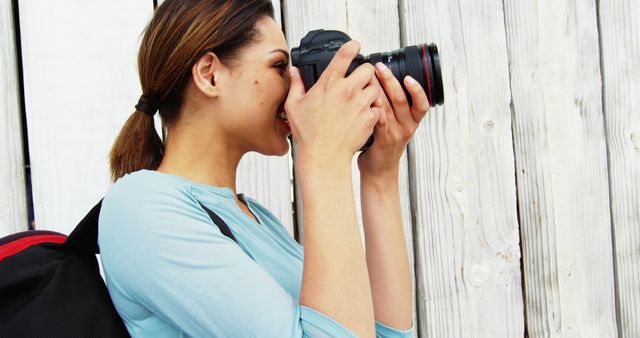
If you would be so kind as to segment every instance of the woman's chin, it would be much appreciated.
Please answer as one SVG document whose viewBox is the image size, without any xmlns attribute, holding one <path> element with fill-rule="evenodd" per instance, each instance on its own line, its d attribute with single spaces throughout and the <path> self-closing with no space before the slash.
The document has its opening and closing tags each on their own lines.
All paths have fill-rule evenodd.
<svg viewBox="0 0 640 338">
<path fill-rule="evenodd" d="M 286 138 L 282 140 L 281 140 L 276 144 L 274 144 L 270 147 L 267 149 L 263 148 L 256 151 L 260 153 L 267 156 L 283 156 L 289 153 L 289 143 L 287 139 Z"/>
<path fill-rule="evenodd" d="M 287 154 L 288 154 L 289 150 L 289 144 L 288 140 L 285 139 L 283 146 L 279 149 L 275 155 L 276 156 L 283 156 Z"/>
</svg>

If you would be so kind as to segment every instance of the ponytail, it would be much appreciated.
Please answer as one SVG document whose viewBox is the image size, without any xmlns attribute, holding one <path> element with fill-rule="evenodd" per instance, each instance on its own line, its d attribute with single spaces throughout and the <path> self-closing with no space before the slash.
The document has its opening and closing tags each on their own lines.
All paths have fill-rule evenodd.
<svg viewBox="0 0 640 338">
<path fill-rule="evenodd" d="M 155 129 L 153 116 L 138 110 L 136 110 L 127 120 L 116 139 L 109 154 L 111 178 L 112 182 L 125 175 L 143 169 L 155 170 L 160 165 L 164 151 L 164 145 Z"/>
</svg>

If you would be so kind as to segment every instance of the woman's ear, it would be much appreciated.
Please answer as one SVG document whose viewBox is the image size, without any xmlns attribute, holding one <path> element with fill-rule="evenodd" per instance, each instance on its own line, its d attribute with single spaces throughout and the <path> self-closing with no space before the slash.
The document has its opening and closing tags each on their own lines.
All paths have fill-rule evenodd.
<svg viewBox="0 0 640 338">
<path fill-rule="evenodd" d="M 212 52 L 208 52 L 198 60 L 192 68 L 192 74 L 193 80 L 196 86 L 205 96 L 212 97 L 218 96 L 219 92 L 219 86 L 216 85 L 216 80 L 224 66 L 220 61 L 216 54 Z"/>
</svg>

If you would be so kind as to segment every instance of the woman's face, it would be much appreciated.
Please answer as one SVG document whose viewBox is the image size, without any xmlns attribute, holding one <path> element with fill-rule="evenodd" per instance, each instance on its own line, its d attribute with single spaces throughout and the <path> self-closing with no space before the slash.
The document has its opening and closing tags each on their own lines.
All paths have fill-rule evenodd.
<svg viewBox="0 0 640 338">
<path fill-rule="evenodd" d="M 224 122 L 226 131 L 230 133 L 232 137 L 238 141 L 238 146 L 247 151 L 255 151 L 267 155 L 285 155 L 289 148 L 287 137 L 290 133 L 290 129 L 287 123 L 278 116 L 284 111 L 283 106 L 290 84 L 288 47 L 283 33 L 278 24 L 271 18 L 266 16 L 257 22 L 257 29 L 260 34 L 256 42 L 244 48 L 240 54 L 240 59 L 234 67 L 230 69 L 225 84 L 221 90 L 221 97 L 224 101 L 225 110 Z"/>
</svg>

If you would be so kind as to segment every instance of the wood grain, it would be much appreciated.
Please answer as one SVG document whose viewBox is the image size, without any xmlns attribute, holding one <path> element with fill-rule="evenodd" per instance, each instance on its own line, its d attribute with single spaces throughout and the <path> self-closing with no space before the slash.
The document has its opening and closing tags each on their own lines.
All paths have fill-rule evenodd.
<svg viewBox="0 0 640 338">
<path fill-rule="evenodd" d="M 277 217 L 283 224 L 292 237 L 294 237 L 293 207 L 292 184 L 293 184 L 290 169 L 290 155 L 286 155 L 281 157 L 271 157 L 252 152 L 245 155 L 241 161 L 237 173 L 237 190 L 256 199 Z"/>
<path fill-rule="evenodd" d="M 293 183 L 291 170 L 291 153 L 281 157 L 270 157 L 255 153 L 250 153 L 245 155 L 240 163 L 237 174 L 237 186 L 238 190 L 256 199 L 281 220 L 293 238 L 295 235 L 293 213 Z M 276 22 L 281 25 L 281 8 L 279 0 L 272 0 Z"/>
<path fill-rule="evenodd" d="M 287 1 L 283 2 L 284 19 L 288 43 L 290 47 L 298 46 L 302 38 L 308 31 L 321 28 L 326 29 L 340 30 L 347 33 L 361 44 L 361 54 L 365 55 L 374 52 L 394 50 L 400 47 L 398 4 L 397 0 L 354 1 L 335 0 L 331 1 Z M 403 218 L 403 225 L 409 258 L 413 274 L 414 259 L 412 222 L 411 218 L 407 159 L 405 154 L 401 161 L 400 179 L 401 199 Z M 362 241 L 364 246 L 364 234 L 360 204 L 360 190 L 359 171 L 354 157 L 352 168 L 354 192 Z M 303 238 L 304 228 L 302 222 L 302 209 L 300 196 L 296 195 L 297 209 L 297 218 L 299 226 L 299 242 L 303 244 Z M 414 322 L 417 323 L 417 312 L 414 311 Z"/>
<path fill-rule="evenodd" d="M 415 281 L 417 337 L 640 337 L 640 136 L 640 4 L 633 0 L 606 1 L 426 0 L 317 1 L 273 0 L 277 23 L 281 23 L 291 48 L 310 30 L 319 28 L 343 30 L 362 44 L 362 55 L 427 41 L 439 45 L 445 92 L 445 106 L 431 109 L 403 158 L 400 181 L 404 230 Z M 152 14 L 152 1 L 19 0 L 25 99 L 36 227 L 67 233 L 109 188 L 107 153 L 140 94 L 136 60 L 140 35 Z M 11 1 L 1 1 L 0 6 L 0 186 L 0 237 L 27 229 L 27 217 L 19 81 Z M 291 156 L 270 157 L 249 153 L 238 166 L 238 191 L 257 199 L 277 216 L 292 235 L 297 220 L 298 241 L 302 244 L 304 230 L 299 196 L 292 196 Z M 354 161 L 353 171 L 359 221 L 359 177 Z M 156 127 L 162 135 L 161 119 L 156 115 Z M 292 203 L 298 207 L 295 221 L 292 215 Z"/>
<path fill-rule="evenodd" d="M 375 0 L 371 1 L 347 1 L 347 31 L 350 36 L 361 43 L 361 54 L 366 55 L 376 52 L 380 52 L 396 50 L 401 47 L 400 34 L 400 26 L 397 0 Z M 413 224 L 411 216 L 410 185 L 407 156 L 406 150 L 400 161 L 400 175 L 399 180 L 403 225 L 412 277 L 412 297 L 416 300 L 415 277 L 415 264 L 413 238 Z M 353 166 L 354 184 L 354 190 L 359 207 L 360 178 L 356 161 Z M 418 315 L 414 304 L 413 322 L 415 330 L 414 336 L 418 337 Z M 359 209 L 359 217 L 361 217 L 361 210 Z"/>
<path fill-rule="evenodd" d="M 523 252 L 527 330 L 530 337 L 616 337 L 616 327 L 607 159 L 603 118 L 597 24 L 595 2 L 542 0 L 526 1 L 505 0 L 505 16 L 511 76 L 513 125 Z"/>
<path fill-rule="evenodd" d="M 108 152 L 119 130 L 132 112 L 141 92 L 136 61 L 139 37 L 153 9 L 151 1 L 66 1 L 28 0 L 19 1 L 24 79 L 25 105 L 28 127 L 35 220 L 37 229 L 49 229 L 68 234 L 86 213 L 106 192 L 110 185 L 108 171 Z"/>
<path fill-rule="evenodd" d="M 283 224 L 293 238 L 295 234 L 293 216 L 293 198 L 292 194 L 293 188 L 291 169 L 290 153 L 280 157 L 266 156 L 253 152 L 245 155 L 238 166 L 236 182 L 237 186 L 237 191 L 253 198 L 257 200 L 276 216 Z M 279 0 L 272 0 L 272 4 L 274 8 L 274 16 L 277 23 L 281 25 L 281 8 Z M 159 0 L 158 5 L 162 4 L 165 0 Z"/>
<path fill-rule="evenodd" d="M 501 1 L 486 1 L 406 0 L 401 3 L 400 13 L 403 44 L 436 43 L 439 49 L 445 96 L 445 105 L 430 110 L 409 148 L 409 161 L 413 208 L 416 232 L 416 271 L 418 282 L 419 333 L 421 337 L 523 337 L 524 322 L 520 264 L 520 256 L 511 126 L 508 64 Z"/>
<path fill-rule="evenodd" d="M 1 1 L 0 6 L 0 143 L 0 187 L 4 191 L 0 196 L 0 237 L 28 229 L 28 223 L 25 174 L 25 164 L 23 150 L 19 80 L 16 44 L 12 3 L 8 1 Z"/>
<path fill-rule="evenodd" d="M 293 0 L 295 1 L 284 1 L 282 4 L 282 14 L 287 42 L 290 49 L 299 46 L 301 40 L 309 31 L 317 29 L 332 29 L 346 31 L 347 27 L 346 10 L 346 3 L 344 0 L 316 1 L 306 1 L 302 2 Z M 299 189 L 295 189 L 294 198 L 297 236 L 296 240 L 302 245 L 304 245 L 304 236 L 303 213 L 301 193 Z M 295 166 L 293 166 L 294 187 L 300 184 L 298 182 L 299 177 L 295 176 Z M 293 159 L 296 158 L 297 150 L 297 146 L 294 142 L 293 147 Z M 364 233 L 360 227 L 362 241 L 364 242 Z M 358 220 L 361 221 L 361 217 L 358 213 Z"/>
<path fill-rule="evenodd" d="M 617 320 L 619 336 L 625 338 L 640 337 L 640 249 L 640 55 L 640 4 L 634 0 L 623 1 L 599 1 L 599 14 L 601 65 L 602 65 L 604 113 L 608 151 L 611 209 L 614 243 L 615 271 L 617 295 Z"/>
</svg>

